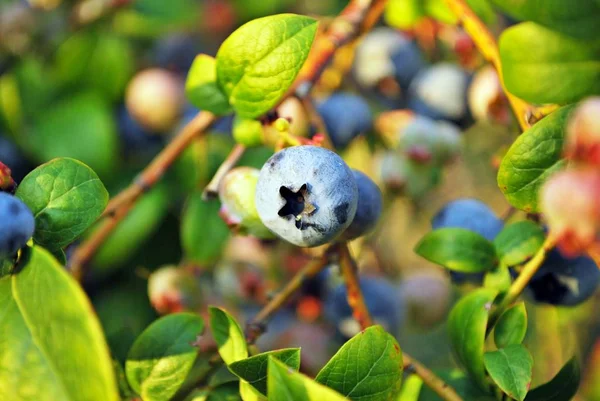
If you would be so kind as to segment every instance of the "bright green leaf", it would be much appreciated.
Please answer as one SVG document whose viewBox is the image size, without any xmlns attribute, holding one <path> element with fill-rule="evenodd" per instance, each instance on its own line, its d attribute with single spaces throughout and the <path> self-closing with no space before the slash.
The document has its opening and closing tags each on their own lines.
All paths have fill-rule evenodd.
<svg viewBox="0 0 600 401">
<path fill-rule="evenodd" d="M 36 226 L 33 238 L 38 243 L 53 249 L 61 248 L 69 244 L 79 237 L 90 225 L 94 223 L 105 208 L 108 201 L 108 192 L 94 171 L 84 164 L 76 160 L 68 158 L 58 158 L 39 166 L 25 177 L 19 186 L 16 195 L 25 202 L 34 214 Z"/>
<path fill-rule="evenodd" d="M 510 286 L 512 282 L 511 274 L 508 268 L 504 264 L 500 264 L 493 269 L 485 273 L 484 280 L 484 287 L 494 289 L 499 292 L 503 292 L 507 290 Z"/>
<path fill-rule="evenodd" d="M 146 401 L 156 401 L 169 400 L 177 391 L 184 381 L 191 368 L 198 354 L 198 349 L 192 345 L 203 330 L 204 324 L 200 316 L 190 313 L 177 313 L 160 318 L 150 325 L 136 340 L 132 346 L 127 358 L 125 365 L 126 376 L 132 388 Z"/>
<path fill-rule="evenodd" d="M 275 105 L 292 84 L 307 57 L 316 33 L 317 21 L 312 18 L 291 14 L 280 14 L 253 20 L 240 27 L 223 42 L 217 54 L 217 78 L 220 85 L 227 95 L 230 103 L 237 113 L 246 118 L 255 118 L 265 113 Z"/>
<path fill-rule="evenodd" d="M 524 302 L 520 302 L 506 310 L 500 317 L 494 328 L 494 339 L 495 343 L 498 348 L 504 348 L 510 345 L 521 344 L 525 337 L 527 330 L 527 314 Z"/>
<path fill-rule="evenodd" d="M 389 0 L 386 5 L 384 16 L 385 22 L 392 27 L 400 29 L 408 29 L 414 27 L 425 15 L 424 5 L 422 0 Z"/>
<path fill-rule="evenodd" d="M 371 326 L 356 335 L 342 346 L 339 350 L 321 370 L 315 380 L 333 389 L 351 399 L 358 399 L 366 401 L 373 401 L 389 399 L 399 392 L 402 378 L 403 365 L 402 360 L 402 353 L 396 340 L 380 326 Z"/>
<path fill-rule="evenodd" d="M 504 157 L 500 165 L 497 178 L 498 185 L 510 204 L 527 212 L 539 212 L 538 201 L 538 193 L 546 179 L 555 172 L 561 169 L 566 165 L 566 161 L 561 158 L 563 145 L 565 125 L 574 106 L 566 106 L 557 110 L 537 123 L 517 138 Z"/>
<path fill-rule="evenodd" d="M 489 314 L 493 301 L 497 294 L 497 290 L 481 288 L 472 292 L 464 297 L 455 305 L 450 314 L 448 321 L 448 327 L 451 343 L 457 358 L 460 363 L 467 371 L 477 384 L 483 389 L 487 389 L 486 378 L 483 358 L 484 352 L 484 345 Z"/>
<path fill-rule="evenodd" d="M 529 221 L 519 221 L 505 226 L 501 232 L 497 235 L 493 242 L 501 262 L 508 266 L 513 266 L 521 264 L 533 256 L 542 245 L 545 239 L 545 235 L 543 229 L 536 223 Z"/>
<path fill-rule="evenodd" d="M 239 380 L 239 393 L 243 401 L 267 401 L 267 398 L 265 396 L 249 383 L 243 380 Z M 265 369 L 267 368 L 265 365 Z M 268 363 L 268 358 L 267 361 Z"/>
<path fill-rule="evenodd" d="M 600 39 L 586 41 L 578 40 L 551 30 L 532 22 L 527 22 L 516 25 L 504 31 L 500 37 L 499 46 L 505 84 L 508 90 L 516 96 L 533 103 L 552 103 L 565 104 L 577 101 L 586 96 L 600 94 Z"/>
<path fill-rule="evenodd" d="M 222 115 L 231 111 L 231 107 L 225 94 L 217 84 L 216 61 L 213 57 L 203 54 L 199 54 L 195 59 L 191 67 L 186 80 L 186 94 L 189 101 L 195 106 L 202 110 L 206 110 L 217 115 Z"/>
<path fill-rule="evenodd" d="M 523 401 L 530 387 L 532 375 L 533 359 L 528 350 L 522 344 L 513 344 L 499 350 L 485 353 L 484 358 L 485 366 L 492 379 L 500 388 L 504 392 L 512 398 L 519 401 Z"/>
<path fill-rule="evenodd" d="M 45 249 L 39 247 L 33 247 L 24 252 L 18 273 L 0 278 L 0 331 L 3 337 L 0 346 L 0 400 L 36 401 L 118 401 L 117 386 L 110 356 L 99 322 L 85 294 L 81 288 Z"/>
<path fill-rule="evenodd" d="M 288 401 L 292 400 L 313 401 L 346 401 L 346 398 L 332 389 L 323 385 L 304 375 L 295 371 L 275 358 L 270 357 L 268 364 L 268 397 L 269 401 Z"/>
<path fill-rule="evenodd" d="M 426 259 L 454 271 L 470 273 L 474 273 L 486 271 L 493 269 L 496 265 L 497 261 L 495 250 L 492 243 L 479 234 L 465 229 L 457 228 L 443 228 L 428 232 L 415 247 L 415 252 Z"/>
<path fill-rule="evenodd" d="M 244 333 L 235 319 L 222 309 L 214 307 L 209 307 L 210 317 L 210 325 L 213 336 L 219 348 L 219 353 L 226 364 L 229 365 L 240 360 L 248 358 L 248 351 Z"/>
<path fill-rule="evenodd" d="M 229 237 L 230 231 L 226 224 L 219 216 L 220 205 L 218 201 L 203 201 L 201 191 L 196 191 L 188 197 L 182 216 L 181 234 L 182 247 L 185 253 L 185 256 L 188 261 L 197 263 L 201 265 L 206 265 L 215 262 L 220 256 L 226 241 Z"/>
<path fill-rule="evenodd" d="M 573 356 L 550 381 L 530 391 L 525 399 L 527 401 L 556 401 L 571 400 L 577 392 L 580 383 L 581 377 L 580 367 L 577 359 Z"/>
<path fill-rule="evenodd" d="M 600 3 L 593 0 L 577 0 L 576 7 L 572 0 L 491 0 L 496 6 L 508 14 L 520 20 L 526 20 L 538 23 L 556 31 L 579 38 L 596 38 L 600 33 L 600 26 L 598 22 L 600 19 Z"/>
<path fill-rule="evenodd" d="M 241 379 L 248 382 L 264 395 L 267 395 L 267 372 L 268 360 L 270 356 L 274 357 L 293 369 L 298 370 L 300 366 L 300 348 L 289 348 L 262 353 L 251 357 L 234 362 L 228 365 L 230 370 Z"/>
</svg>

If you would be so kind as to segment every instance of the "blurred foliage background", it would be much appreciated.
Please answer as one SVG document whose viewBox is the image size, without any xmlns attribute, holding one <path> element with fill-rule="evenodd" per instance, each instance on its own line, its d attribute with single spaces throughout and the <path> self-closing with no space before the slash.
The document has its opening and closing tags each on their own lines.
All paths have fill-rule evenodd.
<svg viewBox="0 0 600 401">
<path fill-rule="evenodd" d="M 347 4 L 340 0 L 170 0 L 0 0 L 0 160 L 10 167 L 16 180 L 22 179 L 32 168 L 57 156 L 77 158 L 95 169 L 113 196 L 124 188 L 198 110 L 184 100 L 184 82 L 196 54 L 215 55 L 222 41 L 237 27 L 253 18 L 285 12 L 319 16 L 324 24 Z M 96 255 L 84 285 L 102 322 L 113 356 L 122 363 L 135 337 L 160 314 L 188 308 L 204 314 L 209 303 L 227 307 L 243 320 L 252 317 L 273 292 L 309 260 L 310 253 L 276 242 L 264 242 L 231 234 L 219 215 L 219 201 L 203 202 L 200 193 L 234 145 L 231 133 L 232 119 L 226 116 L 184 153 L 162 181 L 144 196 Z M 461 155 L 441 171 L 440 184 L 412 196 L 385 192 L 386 208 L 376 233 L 351 244 L 364 277 L 382 278 L 390 285 L 383 291 L 395 301 L 373 294 L 371 301 L 377 318 L 393 330 L 404 350 L 437 371 L 454 368 L 444 324 L 450 306 L 471 284 L 453 285 L 447 272 L 415 255 L 412 248 L 430 228 L 430 219 L 449 200 L 467 197 L 482 199 L 501 217 L 510 210 L 495 181 L 498 160 L 519 132 L 514 122 L 500 123 L 468 116 L 458 122 L 463 131 Z M 526 343 L 534 355 L 534 386 L 550 379 L 574 351 L 582 358 L 586 376 L 579 399 L 600 400 L 600 324 L 597 310 L 600 300 L 598 292 L 591 300 L 573 309 L 526 303 L 531 322 Z M 259 349 L 304 346 L 302 367 L 308 374 L 317 372 L 354 328 L 335 314 L 335 287 L 341 282 L 335 271 L 329 271 L 309 282 L 291 305 L 279 312 L 258 344 Z M 485 64 L 459 29 L 425 19 L 402 34 L 418 45 L 427 65 L 449 61 L 458 65 L 471 77 Z M 342 47 L 316 87 L 316 102 L 339 90 L 357 93 L 367 99 L 376 119 L 388 110 L 406 108 L 408 94 L 388 81 L 375 88 L 363 88 L 351 72 L 354 47 Z M 352 142 L 342 153 L 350 166 L 362 170 L 382 184 L 378 164 L 383 152 L 381 142 L 383 130 L 375 129 Z M 166 93 L 170 103 L 159 106 L 167 115 L 166 122 L 153 125 L 135 113 L 136 102 L 152 102 Z M 273 150 L 261 147 L 249 150 L 239 164 L 260 168 Z M 136 100 L 125 95 L 142 71 L 155 71 Z M 496 32 L 512 22 L 499 14 L 489 20 Z M 196 371 L 206 368 L 200 360 Z M 379 68 L 375 59 L 371 68 Z"/>
</svg>

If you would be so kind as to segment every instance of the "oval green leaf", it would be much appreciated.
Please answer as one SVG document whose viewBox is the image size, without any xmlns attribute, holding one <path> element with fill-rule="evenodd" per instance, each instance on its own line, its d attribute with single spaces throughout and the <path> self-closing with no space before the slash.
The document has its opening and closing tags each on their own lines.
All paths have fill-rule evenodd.
<svg viewBox="0 0 600 401">
<path fill-rule="evenodd" d="M 396 340 L 380 326 L 371 326 L 361 332 L 345 343 L 316 376 L 315 380 L 335 390 L 350 399 L 358 399 L 366 401 L 372 401 L 390 399 L 399 392 L 401 384 L 403 368 L 402 353 Z"/>
<path fill-rule="evenodd" d="M 300 368 L 300 348 L 289 348 L 262 353 L 248 358 L 237 361 L 228 365 L 229 369 L 237 376 L 250 384 L 263 395 L 267 396 L 267 369 L 269 357 L 274 357 L 296 371 Z"/>
<path fill-rule="evenodd" d="M 241 360 L 248 358 L 248 352 L 247 345 L 244 334 L 238 323 L 232 316 L 222 309 L 214 307 L 209 307 L 210 319 L 210 325 L 213 336 L 218 346 L 218 350 L 224 362 L 228 365 Z"/>
<path fill-rule="evenodd" d="M 474 380 L 483 390 L 487 390 L 487 384 L 484 363 L 483 359 L 486 330 L 489 314 L 493 301 L 497 294 L 497 290 L 482 288 L 472 292 L 461 299 L 454 307 L 449 315 L 448 324 L 450 339 L 453 349 L 458 360 Z"/>
<path fill-rule="evenodd" d="M 482 236 L 474 232 L 465 229 L 457 228 L 443 228 L 428 232 L 415 247 L 415 252 L 426 259 L 453 271 L 471 273 L 483 272 L 493 269 L 497 263 L 497 258 L 493 244 Z"/>
<path fill-rule="evenodd" d="M 24 252 L 21 269 L 17 274 L 0 278 L 0 330 L 2 337 L 0 349 L 0 400 L 14 400 L 16 396 L 21 401 L 115 401 L 119 399 L 116 381 L 107 345 L 103 336 L 101 327 L 89 301 L 79 285 L 70 277 L 49 252 L 40 247 L 34 247 Z"/>
<path fill-rule="evenodd" d="M 565 104 L 577 101 L 583 97 L 600 93 L 600 39 L 582 41 L 559 33 L 532 22 L 519 24 L 504 31 L 500 38 L 499 47 L 502 64 L 502 69 L 506 87 L 513 94 L 529 102 L 542 104 L 547 103 Z"/>
<path fill-rule="evenodd" d="M 205 54 L 199 54 L 194 60 L 187 77 L 186 84 L 186 94 L 189 101 L 195 106 L 202 110 L 206 110 L 218 115 L 222 115 L 231 111 L 231 107 L 225 94 L 217 84 L 216 65 L 216 60 L 212 57 Z"/>
<path fill-rule="evenodd" d="M 510 286 L 512 282 L 511 274 L 508 267 L 504 264 L 500 264 L 493 269 L 485 273 L 484 280 L 484 287 L 494 289 L 499 292 L 503 292 L 507 291 Z"/>
<path fill-rule="evenodd" d="M 280 14 L 253 20 L 240 27 L 223 42 L 217 54 L 217 81 L 227 95 L 230 103 L 237 113 L 246 118 L 255 118 L 269 111 L 279 100 L 292 84 L 308 55 L 317 30 L 317 21 L 309 17 L 291 14 Z"/>
<path fill-rule="evenodd" d="M 484 358 L 485 366 L 492 379 L 500 388 L 505 393 L 512 398 L 519 401 L 523 401 L 529 389 L 531 383 L 533 363 L 533 358 L 527 349 L 522 344 L 515 344 L 495 351 L 485 353 Z"/>
<path fill-rule="evenodd" d="M 183 383 L 191 368 L 198 354 L 198 349 L 192 345 L 203 330 L 204 324 L 201 318 L 197 315 L 189 313 L 178 313 L 166 316 L 157 320 L 144 330 L 131 347 L 125 365 L 126 376 L 131 387 L 141 396 L 144 401 L 166 401 L 172 397 Z"/>
<path fill-rule="evenodd" d="M 56 249 L 61 248 L 69 244 L 79 237 L 89 226 L 93 224 L 105 208 L 108 201 L 108 192 L 94 171 L 84 164 L 76 160 L 68 158 L 61 158 L 52 160 L 38 167 L 27 175 L 18 187 L 16 195 L 28 205 L 35 217 L 35 224 L 34 241 L 49 248 Z"/>
<path fill-rule="evenodd" d="M 571 400 L 577 392 L 581 378 L 580 366 L 576 358 L 574 357 L 566 363 L 552 380 L 530 391 L 525 399 L 527 401 L 556 401 Z"/>
<path fill-rule="evenodd" d="M 511 205 L 527 212 L 539 212 L 538 199 L 538 194 L 545 180 L 552 174 L 566 166 L 566 161 L 561 158 L 564 138 L 564 129 L 573 106 L 565 106 L 547 116 L 517 138 L 504 157 L 500 165 L 497 178 L 499 187 Z"/>
<path fill-rule="evenodd" d="M 521 344 L 525 337 L 527 330 L 527 314 L 524 302 L 520 302 L 508 309 L 502 314 L 494 328 L 494 339 L 495 343 L 498 348 L 504 348 L 510 345 Z"/>
<path fill-rule="evenodd" d="M 545 234 L 542 228 L 536 223 L 529 221 L 519 221 L 505 226 L 501 232 L 497 235 L 493 242 L 501 263 L 507 266 L 513 266 L 521 264 L 532 257 L 539 249 L 542 245 L 545 239 Z"/>
<path fill-rule="evenodd" d="M 346 398 L 332 389 L 321 384 L 302 374 L 295 371 L 273 357 L 270 357 L 268 363 L 268 397 L 269 401 L 287 401 L 292 400 L 315 401 L 321 401 L 325 400 L 332 401 L 348 401 Z"/>
</svg>

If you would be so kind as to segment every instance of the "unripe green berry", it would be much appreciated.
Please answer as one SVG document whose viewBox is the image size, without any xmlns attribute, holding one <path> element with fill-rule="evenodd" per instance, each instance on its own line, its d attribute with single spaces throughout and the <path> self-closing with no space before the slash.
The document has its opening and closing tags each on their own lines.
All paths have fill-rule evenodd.
<svg viewBox="0 0 600 401">
<path fill-rule="evenodd" d="M 261 145 L 263 142 L 263 128 L 262 123 L 256 120 L 242 118 L 236 115 L 233 125 L 233 136 L 236 142 L 247 147 L 252 147 Z"/>
</svg>

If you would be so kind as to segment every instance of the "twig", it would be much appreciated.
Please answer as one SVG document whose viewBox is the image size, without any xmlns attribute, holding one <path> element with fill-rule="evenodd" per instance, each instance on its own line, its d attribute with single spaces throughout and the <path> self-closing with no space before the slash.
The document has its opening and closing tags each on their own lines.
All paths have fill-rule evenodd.
<svg viewBox="0 0 600 401">
<path fill-rule="evenodd" d="M 85 267 L 95 253 L 133 206 L 136 200 L 144 193 L 151 189 L 155 183 L 159 180 L 189 144 L 206 130 L 213 122 L 215 118 L 213 114 L 203 111 L 185 126 L 182 130 L 144 170 L 134 181 L 131 185 L 110 201 L 102 216 L 106 219 L 101 222 L 101 226 L 90 235 L 75 251 L 70 261 L 71 272 L 79 281 L 83 278 Z"/>
<path fill-rule="evenodd" d="M 236 144 L 222 164 L 219 167 L 217 171 L 209 183 L 204 190 L 201 197 L 205 200 L 213 199 L 217 197 L 220 184 L 224 176 L 237 164 L 239 160 L 245 152 L 245 146 L 238 144 Z"/>
<path fill-rule="evenodd" d="M 354 318 L 357 320 L 363 330 L 373 324 L 373 322 L 365 302 L 359 283 L 356 264 L 350 253 L 346 243 L 342 243 L 337 246 L 340 266 L 347 288 L 347 296 L 348 303 L 352 309 Z M 417 375 L 422 379 L 423 383 L 429 387 L 444 400 L 449 401 L 463 401 L 461 397 L 456 393 L 454 389 L 419 362 L 403 351 L 403 359 L 404 369 L 409 373 L 413 373 Z"/>
<path fill-rule="evenodd" d="M 331 247 L 319 258 L 314 260 L 308 264 L 290 280 L 280 292 L 272 298 L 246 326 L 246 336 L 248 344 L 253 344 L 256 340 L 265 330 L 266 324 L 273 314 L 286 304 L 301 286 L 305 280 L 314 276 L 324 269 L 328 265 L 331 249 Z"/>
<path fill-rule="evenodd" d="M 487 27 L 471 9 L 464 0 L 445 0 L 448 5 L 460 22 L 486 60 L 488 60 L 495 68 L 498 73 L 500 81 L 521 128 L 524 131 L 530 127 L 529 119 L 531 115 L 537 115 L 535 107 L 511 94 L 505 87 L 502 71 L 502 67 L 498 47 L 496 40 Z"/>
</svg>

